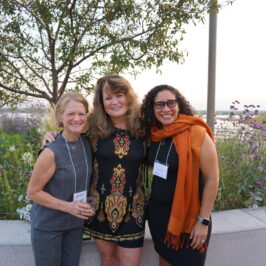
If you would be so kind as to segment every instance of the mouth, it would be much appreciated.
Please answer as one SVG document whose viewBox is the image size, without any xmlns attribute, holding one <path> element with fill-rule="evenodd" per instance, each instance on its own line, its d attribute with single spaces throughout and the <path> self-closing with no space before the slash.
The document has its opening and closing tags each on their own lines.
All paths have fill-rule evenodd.
<svg viewBox="0 0 266 266">
<path fill-rule="evenodd" d="M 81 123 L 77 124 L 71 124 L 72 127 L 79 127 L 83 126 L 83 124 L 79 124 Z"/>
<path fill-rule="evenodd" d="M 122 106 L 114 106 L 116 107 L 112 107 L 111 110 L 114 111 L 118 111 L 122 109 Z"/>
<path fill-rule="evenodd" d="M 164 114 L 166 115 L 161 115 L 161 117 L 167 119 L 172 117 L 172 115 L 170 114 Z"/>
</svg>

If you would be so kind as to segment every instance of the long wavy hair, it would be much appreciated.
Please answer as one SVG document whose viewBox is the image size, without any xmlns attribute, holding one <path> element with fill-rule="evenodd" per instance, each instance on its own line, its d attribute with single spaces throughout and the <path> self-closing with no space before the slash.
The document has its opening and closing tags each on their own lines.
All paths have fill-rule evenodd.
<svg viewBox="0 0 266 266">
<path fill-rule="evenodd" d="M 112 74 L 101 78 L 97 82 L 95 91 L 95 95 L 93 103 L 93 110 L 89 117 L 90 130 L 90 134 L 92 138 L 105 138 L 109 136 L 113 133 L 114 126 L 110 117 L 105 111 L 103 100 L 103 90 L 108 90 L 113 93 L 124 93 L 126 97 L 129 109 L 126 115 L 127 131 L 132 135 L 136 137 L 143 136 L 143 130 L 141 130 L 140 119 L 139 117 L 140 107 L 137 101 L 137 96 L 134 91 L 130 83 L 126 79 L 119 75 Z"/>
<path fill-rule="evenodd" d="M 193 116 L 195 112 L 188 101 L 186 99 L 178 90 L 171 86 L 164 84 L 156 86 L 149 91 L 145 96 L 142 103 L 141 108 L 141 124 L 143 129 L 145 129 L 145 133 L 149 136 L 151 127 L 153 126 L 157 126 L 158 128 L 162 128 L 162 124 L 156 119 L 154 112 L 154 104 L 155 98 L 159 92 L 167 90 L 168 91 L 175 95 L 179 108 L 179 113 L 184 114 L 191 116 Z"/>
</svg>

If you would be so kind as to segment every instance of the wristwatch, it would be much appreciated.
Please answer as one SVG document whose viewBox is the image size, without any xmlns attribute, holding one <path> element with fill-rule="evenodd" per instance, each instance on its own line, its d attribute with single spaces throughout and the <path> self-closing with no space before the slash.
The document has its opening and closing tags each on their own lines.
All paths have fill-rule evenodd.
<svg viewBox="0 0 266 266">
<path fill-rule="evenodd" d="M 197 217 L 200 222 L 204 225 L 208 226 L 210 221 L 209 219 L 203 218 L 200 216 Z"/>
</svg>

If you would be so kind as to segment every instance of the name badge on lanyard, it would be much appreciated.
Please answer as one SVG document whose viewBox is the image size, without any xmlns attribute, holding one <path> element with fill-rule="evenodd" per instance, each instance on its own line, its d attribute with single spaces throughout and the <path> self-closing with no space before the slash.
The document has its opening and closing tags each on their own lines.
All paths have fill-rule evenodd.
<svg viewBox="0 0 266 266">
<path fill-rule="evenodd" d="M 169 156 L 173 142 L 174 141 L 172 141 L 169 149 L 167 155 L 165 164 L 157 160 L 157 158 L 161 144 L 161 141 L 160 143 L 156 154 L 154 163 L 153 168 L 153 175 L 155 175 L 161 178 L 166 179 L 167 179 L 168 169 L 169 168 L 168 161 Z"/>
<path fill-rule="evenodd" d="M 73 195 L 73 201 L 78 201 L 86 203 L 87 201 L 87 191 L 83 191 L 75 193 Z"/>
<path fill-rule="evenodd" d="M 83 148 L 84 156 L 86 163 L 86 180 L 85 189 L 84 191 L 76 192 L 77 190 L 77 176 L 75 168 L 72 157 L 69 146 L 67 142 L 67 141 L 63 135 L 65 142 L 69 155 L 71 163 L 73 170 L 75 183 L 75 187 L 74 189 L 75 193 L 73 195 L 73 201 L 78 201 L 86 203 L 87 201 L 87 191 L 88 173 L 88 163 L 86 154 L 82 139 L 81 137 L 80 140 Z"/>
<path fill-rule="evenodd" d="M 153 168 L 153 175 L 155 175 L 164 179 L 167 179 L 168 167 L 170 167 L 166 164 L 164 164 L 156 160 L 154 163 Z"/>
</svg>

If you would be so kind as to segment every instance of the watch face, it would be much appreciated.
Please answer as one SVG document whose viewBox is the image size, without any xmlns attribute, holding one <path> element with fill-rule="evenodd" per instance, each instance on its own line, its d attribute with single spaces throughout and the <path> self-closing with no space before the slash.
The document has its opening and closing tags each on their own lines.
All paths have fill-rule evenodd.
<svg viewBox="0 0 266 266">
<path fill-rule="evenodd" d="M 203 225 L 209 225 L 209 220 L 205 219 L 203 219 L 202 222 Z"/>
</svg>

